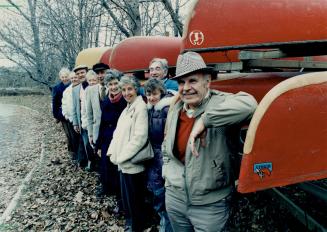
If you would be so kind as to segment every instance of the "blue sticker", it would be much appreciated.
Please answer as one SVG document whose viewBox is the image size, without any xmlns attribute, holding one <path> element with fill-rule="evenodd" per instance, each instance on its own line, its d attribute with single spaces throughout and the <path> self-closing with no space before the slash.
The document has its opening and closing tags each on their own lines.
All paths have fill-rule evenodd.
<svg viewBox="0 0 327 232">
<path fill-rule="evenodd" d="M 273 171 L 272 164 L 271 162 L 267 162 L 263 163 L 260 163 L 254 164 L 254 173 L 258 174 L 258 175 L 261 179 L 265 177 L 266 176 L 270 176 L 272 171 Z"/>
</svg>

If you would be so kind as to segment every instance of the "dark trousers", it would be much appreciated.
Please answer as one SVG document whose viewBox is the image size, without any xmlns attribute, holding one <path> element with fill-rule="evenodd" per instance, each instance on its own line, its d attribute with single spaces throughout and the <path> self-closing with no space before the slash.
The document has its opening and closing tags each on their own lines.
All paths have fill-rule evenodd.
<svg viewBox="0 0 327 232">
<path fill-rule="evenodd" d="M 94 149 L 91 147 L 88 136 L 88 131 L 85 129 L 81 128 L 81 135 L 84 148 L 86 156 L 86 159 L 92 162 L 94 162 L 96 159 L 96 155 Z"/>
<path fill-rule="evenodd" d="M 65 134 L 67 138 L 67 145 L 68 151 L 73 153 L 76 154 L 78 150 L 78 146 L 79 136 L 75 131 L 73 127 L 72 123 L 67 120 L 63 120 L 65 121 L 61 121 Z"/>
<path fill-rule="evenodd" d="M 101 145 L 101 151 L 100 172 L 100 181 L 102 185 L 103 190 L 107 193 L 111 195 L 115 195 L 118 202 L 121 201 L 120 182 L 120 178 L 118 168 L 118 166 L 110 162 L 109 157 L 107 157 L 107 152 L 109 145 L 111 141 L 111 138 L 103 138 L 103 141 Z"/>
<path fill-rule="evenodd" d="M 77 156 L 77 161 L 80 167 L 85 167 L 87 164 L 87 156 L 83 140 L 81 135 L 79 135 L 78 149 Z"/>
<path fill-rule="evenodd" d="M 143 231 L 144 227 L 144 212 L 143 208 L 144 202 L 144 193 L 145 187 L 144 174 L 143 172 L 135 174 L 128 174 L 120 172 L 120 176 L 121 192 L 126 221 L 126 225 L 131 226 L 132 230 L 136 232 Z"/>
</svg>

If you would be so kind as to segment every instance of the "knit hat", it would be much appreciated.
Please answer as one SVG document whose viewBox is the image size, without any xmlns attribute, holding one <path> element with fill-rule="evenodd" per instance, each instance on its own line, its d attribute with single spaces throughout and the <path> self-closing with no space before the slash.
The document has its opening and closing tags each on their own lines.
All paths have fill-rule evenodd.
<svg viewBox="0 0 327 232">
<path fill-rule="evenodd" d="M 191 73 L 199 71 L 205 73 L 213 74 L 213 68 L 211 67 L 206 66 L 206 65 L 201 55 L 195 52 L 187 52 L 179 55 L 177 60 L 176 71 L 176 76 L 171 79 L 176 79 L 184 76 Z"/>
</svg>

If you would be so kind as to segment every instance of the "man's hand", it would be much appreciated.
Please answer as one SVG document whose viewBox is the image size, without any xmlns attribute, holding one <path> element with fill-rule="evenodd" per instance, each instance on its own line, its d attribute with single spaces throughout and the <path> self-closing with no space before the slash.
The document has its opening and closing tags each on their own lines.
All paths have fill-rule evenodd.
<svg viewBox="0 0 327 232">
<path fill-rule="evenodd" d="M 80 133 L 80 131 L 79 126 L 74 126 L 74 129 L 76 133 Z"/>
<path fill-rule="evenodd" d="M 89 136 L 89 142 L 92 147 L 94 147 L 93 138 L 93 136 Z"/>
<path fill-rule="evenodd" d="M 202 119 L 200 118 L 194 125 L 194 127 L 191 134 L 190 133 L 189 142 L 191 147 L 191 151 L 194 156 L 198 158 L 199 154 L 195 146 L 195 140 L 198 138 L 200 138 L 200 145 L 203 147 L 207 146 L 206 145 L 206 140 L 205 142 L 206 134 L 207 132 L 204 124 Z"/>
</svg>

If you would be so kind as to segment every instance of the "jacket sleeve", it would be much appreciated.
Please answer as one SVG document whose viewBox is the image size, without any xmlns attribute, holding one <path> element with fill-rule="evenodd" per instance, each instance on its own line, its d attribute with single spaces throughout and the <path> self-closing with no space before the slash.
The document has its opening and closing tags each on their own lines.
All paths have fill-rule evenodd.
<svg viewBox="0 0 327 232">
<path fill-rule="evenodd" d="M 69 109 L 68 104 L 67 100 L 68 102 L 67 96 L 68 98 L 68 93 L 69 87 L 63 92 L 62 103 L 62 112 L 63 116 L 67 119 L 69 119 Z"/>
<path fill-rule="evenodd" d="M 76 94 L 77 90 L 78 89 L 74 89 L 78 87 L 76 87 L 75 86 L 72 90 L 72 114 L 73 126 L 77 126 L 79 125 L 77 115 L 77 106 L 79 98 L 77 95 L 76 97 L 77 93 Z"/>
<path fill-rule="evenodd" d="M 132 126 L 132 130 L 130 135 L 130 139 L 129 141 L 124 147 L 121 151 L 121 153 L 117 155 L 117 163 L 119 164 L 131 159 L 144 145 L 146 142 L 148 138 L 148 116 L 146 107 L 144 104 L 144 108 L 142 105 L 142 109 L 140 109 L 136 112 L 135 113 L 134 125 Z"/>
<path fill-rule="evenodd" d="M 93 115 L 94 119 L 93 128 L 93 137 L 95 143 L 97 139 L 98 139 L 100 126 L 101 122 L 101 117 L 102 113 L 100 105 L 100 101 L 98 92 L 97 90 L 92 98 L 93 100 Z"/>
<path fill-rule="evenodd" d="M 60 91 L 58 87 L 59 86 L 55 86 L 52 90 L 52 110 L 54 118 L 58 120 L 63 120 L 64 118 L 61 111 L 61 94 L 58 92 Z"/>
<path fill-rule="evenodd" d="M 240 92 L 236 94 L 226 94 L 225 96 L 219 95 L 221 96 L 213 96 L 206 107 L 205 111 L 201 117 L 202 117 L 205 127 L 209 128 L 210 127 L 217 127 L 235 124 L 251 118 L 257 106 L 257 102 L 253 96 L 244 92 Z M 220 102 L 215 100 L 222 97 L 225 99 Z"/>
<path fill-rule="evenodd" d="M 92 90 L 89 86 L 85 91 L 85 106 L 86 112 L 87 124 L 88 136 L 90 137 L 92 136 L 93 138 L 93 107 L 91 99 L 92 97 Z"/>
</svg>

